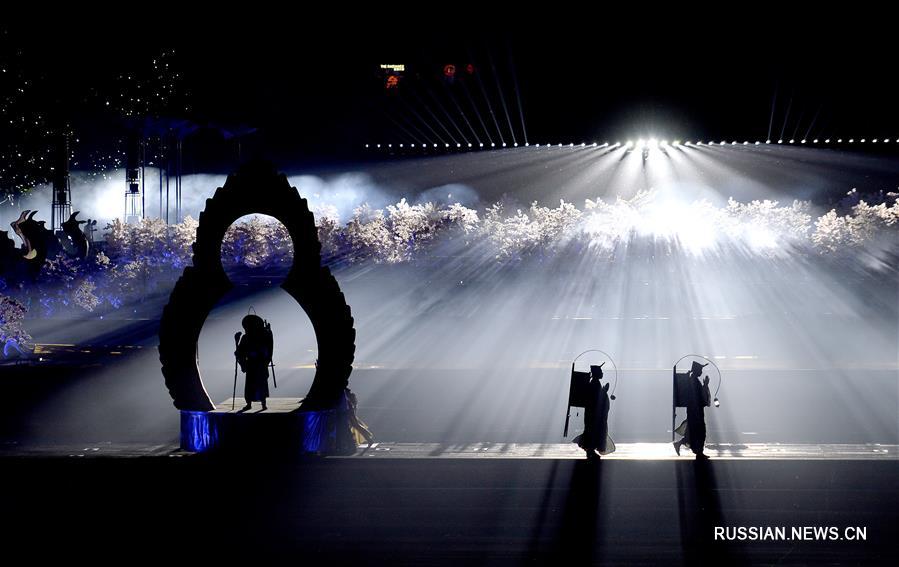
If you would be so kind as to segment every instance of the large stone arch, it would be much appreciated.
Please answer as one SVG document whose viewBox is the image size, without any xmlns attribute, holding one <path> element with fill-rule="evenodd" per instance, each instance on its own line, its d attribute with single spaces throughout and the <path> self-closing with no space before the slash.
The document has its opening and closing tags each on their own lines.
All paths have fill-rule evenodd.
<svg viewBox="0 0 899 567">
<path fill-rule="evenodd" d="M 313 383 L 303 403 L 303 409 L 321 409 L 334 406 L 347 385 L 355 353 L 355 333 L 351 312 L 335 278 L 327 267 L 321 266 L 320 244 L 313 218 L 307 203 L 289 183 L 285 175 L 277 173 L 272 164 L 258 162 L 245 165 L 228 177 L 223 187 L 218 188 L 200 215 L 193 251 L 193 265 L 186 268 L 177 282 L 163 311 L 159 333 L 159 356 L 165 381 L 176 408 L 193 411 L 210 411 L 215 407 L 202 382 L 198 365 L 197 344 L 203 324 L 213 307 L 232 286 L 221 262 L 221 246 L 226 231 L 238 218 L 250 214 L 264 214 L 274 217 L 285 226 L 292 240 L 294 252 L 293 265 L 281 287 L 298 302 L 312 323 L 318 347 L 318 363 Z M 285 341 L 283 330 L 280 341 Z"/>
</svg>

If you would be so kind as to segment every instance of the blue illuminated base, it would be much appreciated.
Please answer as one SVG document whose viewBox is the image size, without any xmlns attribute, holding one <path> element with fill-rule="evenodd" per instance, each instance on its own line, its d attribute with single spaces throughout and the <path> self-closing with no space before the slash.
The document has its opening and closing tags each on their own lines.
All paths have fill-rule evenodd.
<svg viewBox="0 0 899 567">
<path fill-rule="evenodd" d="M 258 453 L 263 452 L 290 455 L 308 455 L 353 454 L 357 448 L 350 431 L 348 416 L 344 408 L 321 411 L 300 411 L 301 398 L 270 398 L 267 402 L 268 408 L 263 412 L 258 401 L 246 412 L 240 411 L 245 402 L 239 398 L 232 409 L 232 400 L 228 399 L 211 412 L 191 411 L 181 411 L 181 450 L 203 453 L 210 452 L 237 452 Z"/>
</svg>

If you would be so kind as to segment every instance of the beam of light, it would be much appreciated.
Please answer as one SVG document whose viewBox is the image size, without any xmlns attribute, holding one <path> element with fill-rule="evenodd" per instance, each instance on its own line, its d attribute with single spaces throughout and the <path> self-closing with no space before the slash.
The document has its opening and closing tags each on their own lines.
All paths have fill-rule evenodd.
<svg viewBox="0 0 899 567">
<path fill-rule="evenodd" d="M 449 95 L 457 110 L 472 134 L 476 142 L 481 142 L 480 138 L 477 133 L 464 111 L 458 100 L 453 92 L 450 92 Z"/>
<path fill-rule="evenodd" d="M 410 121 L 406 117 L 401 115 L 401 118 L 405 121 L 409 128 L 408 128 L 402 124 L 396 119 L 386 110 L 382 110 L 385 116 L 398 128 L 404 133 L 414 142 L 422 145 L 428 138 L 415 124 Z"/>
<path fill-rule="evenodd" d="M 409 104 L 405 103 L 407 108 L 418 120 L 422 124 L 427 128 L 440 143 L 446 143 L 445 139 L 434 129 L 428 121 L 424 119 L 418 111 Z"/>
<path fill-rule="evenodd" d="M 771 137 L 771 133 L 773 125 L 773 121 L 775 113 L 778 86 L 775 85 L 774 93 L 772 99 L 770 115 L 769 120 L 768 134 L 767 138 L 770 139 Z"/>
<path fill-rule="evenodd" d="M 412 95 L 434 120 L 437 124 L 446 134 L 449 137 L 453 144 L 458 143 L 458 141 L 440 119 L 427 103 L 421 99 L 415 91 L 410 91 Z"/>
<path fill-rule="evenodd" d="M 461 82 L 463 92 L 464 92 L 469 103 L 473 109 L 486 136 L 488 142 L 492 143 L 493 139 L 487 126 L 469 90 L 465 81 Z"/>
<path fill-rule="evenodd" d="M 806 131 L 804 138 L 808 139 L 811 135 L 812 130 L 817 122 L 817 121 L 822 110 L 825 104 L 821 103 L 816 111 L 810 124 Z"/>
<path fill-rule="evenodd" d="M 513 126 L 510 117 L 502 88 L 500 79 L 496 69 L 492 55 L 488 52 L 488 57 L 498 93 L 511 135 L 513 143 L 517 142 Z"/>
<path fill-rule="evenodd" d="M 798 118 L 796 122 L 796 125 L 793 132 L 791 136 L 791 138 L 795 139 L 798 135 L 801 124 L 801 122 L 805 114 L 805 109 L 803 109 L 800 113 Z"/>
<path fill-rule="evenodd" d="M 510 70 L 512 76 L 514 91 L 515 91 L 517 106 L 525 145 L 528 145 L 528 139 L 524 117 L 523 111 L 523 107 L 516 69 L 513 59 L 512 50 L 508 49 Z"/>
<path fill-rule="evenodd" d="M 502 132 L 491 103 L 490 98 L 484 85 L 480 73 L 474 73 L 483 98 L 487 106 L 488 112 L 493 122 L 501 142 L 505 142 Z"/>
<path fill-rule="evenodd" d="M 793 95 L 791 94 L 787 108 L 779 138 L 782 139 L 784 138 L 785 132 L 789 118 L 793 103 Z"/>
<path fill-rule="evenodd" d="M 439 99 L 430 87 L 426 87 L 426 91 L 437 106 L 448 120 L 465 143 L 469 143 L 465 135 L 452 116 Z"/>
</svg>

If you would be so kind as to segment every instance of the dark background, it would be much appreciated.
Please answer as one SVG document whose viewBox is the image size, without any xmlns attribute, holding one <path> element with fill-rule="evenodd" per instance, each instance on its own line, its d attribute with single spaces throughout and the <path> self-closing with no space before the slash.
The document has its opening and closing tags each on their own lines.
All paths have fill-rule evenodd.
<svg viewBox="0 0 899 567">
<path fill-rule="evenodd" d="M 899 114 L 895 109 L 894 34 L 879 28 L 884 16 L 836 14 L 826 23 L 806 14 L 787 16 L 783 10 L 713 10 L 690 14 L 680 10 L 662 11 L 647 4 L 628 14 L 609 11 L 594 14 L 574 9 L 561 13 L 517 12 L 490 17 L 461 5 L 408 9 L 391 8 L 363 13 L 349 7 L 341 15 L 295 14 L 283 11 L 201 13 L 162 8 L 158 13 L 72 13 L 63 18 L 24 18 L 6 26 L 2 46 L 42 88 L 25 103 L 50 109 L 55 121 L 73 124 L 82 156 L 111 145 L 121 135 L 123 119 L 98 101 L 124 87 L 114 77 L 145 69 L 161 49 L 174 49 L 182 98 L 157 114 L 214 126 L 194 136 L 185 147 L 186 172 L 231 169 L 234 146 L 213 130 L 255 128 L 243 141 L 243 157 L 259 153 L 285 166 L 359 159 L 364 143 L 413 141 L 395 124 L 412 122 L 429 133 L 408 107 L 414 108 L 442 135 L 428 108 L 456 134 L 437 102 L 441 102 L 464 132 L 469 132 L 452 108 L 451 96 L 465 103 L 458 85 L 448 86 L 439 78 L 444 64 L 475 64 L 508 143 L 510 121 L 517 141 L 524 142 L 515 87 L 517 81 L 528 142 L 601 142 L 653 134 L 683 139 L 747 139 L 823 137 L 899 138 Z M 408 65 L 401 96 L 386 96 L 377 67 L 383 62 Z M 485 122 L 493 129 L 482 94 L 471 84 Z M 509 123 L 502 109 L 502 99 L 508 107 Z"/>
</svg>

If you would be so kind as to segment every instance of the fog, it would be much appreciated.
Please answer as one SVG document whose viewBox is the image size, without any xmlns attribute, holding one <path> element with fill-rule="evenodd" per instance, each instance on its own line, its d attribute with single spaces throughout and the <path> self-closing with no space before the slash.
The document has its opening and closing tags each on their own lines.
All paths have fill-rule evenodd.
<svg viewBox="0 0 899 567">
<path fill-rule="evenodd" d="M 899 277 L 895 268 L 872 270 L 861 257 L 806 254 L 782 246 L 779 254 L 755 254 L 724 238 L 700 255 L 681 239 L 635 233 L 609 247 L 597 249 L 573 246 L 555 254 L 516 261 L 499 259 L 489 244 L 440 243 L 431 253 L 440 260 L 400 264 L 363 263 L 340 268 L 335 273 L 355 317 L 357 354 L 350 385 L 360 398 L 360 413 L 380 440 L 444 442 L 561 442 L 571 361 L 582 351 L 599 348 L 611 354 L 620 372 L 610 418 L 611 436 L 618 441 L 664 441 L 670 438 L 671 365 L 684 354 L 696 353 L 711 357 L 722 370 L 721 407 L 707 410 L 710 442 L 899 442 L 897 368 L 899 357 Z M 835 168 L 849 179 L 868 164 L 874 177 L 886 175 L 881 162 L 835 154 L 756 153 L 757 176 L 746 163 L 750 154 L 733 154 L 735 161 L 710 148 L 665 164 L 643 165 L 627 154 L 603 164 L 597 154 L 570 152 L 528 162 L 521 153 L 504 153 L 488 165 L 488 153 L 432 159 L 425 164 L 391 163 L 326 178 L 305 174 L 290 179 L 315 206 L 334 206 L 343 220 L 363 201 L 380 207 L 403 196 L 413 202 L 452 195 L 474 207 L 504 195 L 527 203 L 536 182 L 546 186 L 545 203 L 587 192 L 634 195 L 613 186 L 672 188 L 689 203 L 699 196 L 721 204 L 733 192 L 760 199 L 786 194 L 789 183 L 805 184 L 797 196 L 809 197 L 832 190 L 833 178 L 814 184 Z M 152 320 L 141 335 L 142 351 L 122 362 L 88 370 L 53 393 L 30 414 L 27 439 L 170 441 L 177 435 L 178 417 L 169 400 L 159 370 Z M 199 362 L 205 384 L 215 402 L 230 398 L 234 380 L 233 335 L 250 306 L 273 324 L 278 396 L 302 398 L 311 383 L 317 348 L 310 324 L 299 306 L 276 285 L 235 291 L 210 314 L 199 343 Z M 113 199 L 123 199 L 122 183 L 109 179 L 75 194 L 114 216 Z M 185 177 L 185 212 L 194 214 L 222 177 Z M 70 341 L 89 340 L 96 330 L 67 329 Z M 529 168 L 538 173 L 520 193 L 518 182 Z M 103 326 L 104 334 L 115 336 L 121 321 Z M 385 179 L 387 170 L 397 178 L 392 187 Z M 729 178 L 724 190 L 714 180 Z"/>
</svg>

